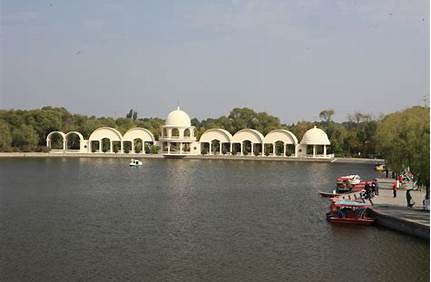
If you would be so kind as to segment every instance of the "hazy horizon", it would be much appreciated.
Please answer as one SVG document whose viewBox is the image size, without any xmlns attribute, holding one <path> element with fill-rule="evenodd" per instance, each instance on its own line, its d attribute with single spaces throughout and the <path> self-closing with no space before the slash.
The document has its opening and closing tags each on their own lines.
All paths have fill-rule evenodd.
<svg viewBox="0 0 431 282">
<path fill-rule="evenodd" d="M 0 108 L 0 110 L 35 110 L 40 109 L 44 107 L 48 107 L 65 108 L 72 114 L 84 115 L 89 117 L 94 116 L 97 118 L 115 118 L 113 119 L 121 118 L 125 118 L 131 109 L 136 110 L 132 108 L 126 111 L 125 113 L 116 115 L 102 115 L 104 114 L 97 115 L 82 113 L 74 112 L 67 108 L 63 106 L 59 105 L 46 105 L 36 108 L 25 108 L 27 109 L 19 108 L 12 108 L 4 109 Z M 419 106 L 423 107 L 424 105 L 417 104 L 419 105 L 411 105 L 392 112 L 385 113 L 381 113 L 377 115 L 372 113 L 364 112 L 356 111 L 358 112 L 349 113 L 343 118 L 331 118 L 336 122 L 345 122 L 349 120 L 349 115 L 352 115 L 356 113 L 368 114 L 373 120 L 378 120 L 384 116 L 384 115 L 399 111 L 402 111 L 410 107 Z M 284 121 L 279 117 L 270 112 L 265 112 L 268 114 L 276 117 L 280 119 L 280 123 L 288 125 L 294 123 L 305 121 L 306 122 L 319 122 L 323 120 L 318 117 L 315 119 L 303 119 L 292 121 Z M 196 118 L 200 121 L 207 119 L 216 119 L 226 115 L 226 117 L 229 115 L 230 111 L 224 114 L 217 116 L 205 116 L 201 118 L 191 115 L 187 110 L 180 107 L 180 109 L 188 113 L 191 119 Z M 166 119 L 167 115 L 172 111 L 176 109 L 176 107 L 169 111 L 163 116 L 148 116 L 139 112 L 138 113 L 138 119 L 151 118 L 155 118 Z M 258 113 L 255 109 L 251 109 Z M 238 108 L 245 108 L 243 107 L 235 107 Z"/>
<path fill-rule="evenodd" d="M 334 120 L 347 121 L 347 115 L 355 112 L 370 113 L 375 117 L 416 105 L 424 105 L 424 96 L 429 102 L 429 1 L 276 1 L 190 1 L 186 2 L 144 1 L 36 1 L 18 1 L 2 0 L 1 4 L 0 35 L 0 109 L 33 109 L 48 105 L 63 107 L 76 114 L 122 117 L 133 107 L 141 117 L 164 117 L 178 105 L 191 116 L 199 119 L 216 118 L 227 114 L 235 107 L 247 107 L 279 117 L 281 122 L 288 124 L 302 120 L 316 121 L 322 109 L 335 109 Z"/>
</svg>

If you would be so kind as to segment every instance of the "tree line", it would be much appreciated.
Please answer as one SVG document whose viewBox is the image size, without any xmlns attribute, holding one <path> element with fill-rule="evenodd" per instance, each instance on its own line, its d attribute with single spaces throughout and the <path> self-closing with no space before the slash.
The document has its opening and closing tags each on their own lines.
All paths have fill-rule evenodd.
<svg viewBox="0 0 431 282">
<path fill-rule="evenodd" d="M 190 121 L 196 128 L 197 139 L 206 130 L 212 128 L 224 128 L 232 134 L 243 128 L 250 128 L 258 130 L 264 135 L 274 129 L 283 128 L 292 131 L 300 140 L 305 132 L 315 125 L 326 132 L 331 142 L 331 152 L 338 157 L 350 157 L 385 158 L 392 169 L 400 172 L 407 167 L 420 171 L 428 170 L 428 174 L 423 174 L 423 182 L 429 182 L 429 107 L 415 106 L 402 111 L 393 113 L 377 119 L 368 114 L 358 112 L 348 115 L 347 120 L 342 122 L 336 122 L 332 118 L 336 111 L 329 109 L 322 110 L 319 114 L 320 121 L 301 121 L 289 124 L 282 124 L 279 118 L 264 112 L 257 112 L 249 108 L 233 108 L 228 115 L 215 118 L 209 118 L 201 120 L 194 118 Z M 46 137 L 49 132 L 57 130 L 65 132 L 80 131 L 86 139 L 98 127 L 106 126 L 115 128 L 123 134 L 132 127 L 143 127 L 149 129 L 157 139 L 160 133 L 160 127 L 164 124 L 164 120 L 156 117 L 148 118 L 139 118 L 137 112 L 132 109 L 122 118 L 100 117 L 73 114 L 64 108 L 47 106 L 40 109 L 30 110 L 0 110 L 0 151 L 46 151 Z"/>
</svg>

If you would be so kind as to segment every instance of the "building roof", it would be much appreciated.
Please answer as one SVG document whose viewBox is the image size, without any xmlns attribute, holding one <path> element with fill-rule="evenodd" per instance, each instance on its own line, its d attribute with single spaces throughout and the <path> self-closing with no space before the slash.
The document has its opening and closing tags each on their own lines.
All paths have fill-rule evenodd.
<svg viewBox="0 0 431 282">
<path fill-rule="evenodd" d="M 330 145 L 330 142 L 326 133 L 322 130 L 314 126 L 314 128 L 312 128 L 306 131 L 300 143 L 300 144 L 311 145 Z"/>
<path fill-rule="evenodd" d="M 233 137 L 232 136 L 227 130 L 218 128 L 213 128 L 205 131 L 201 136 L 199 142 L 210 142 L 214 140 L 217 140 L 221 142 L 229 143 L 231 142 Z"/>
<path fill-rule="evenodd" d="M 191 126 L 191 122 L 190 118 L 187 113 L 183 111 L 178 107 L 177 108 L 177 109 L 169 113 L 169 114 L 164 125 L 169 126 L 185 127 L 189 127 Z"/>
<path fill-rule="evenodd" d="M 295 135 L 291 132 L 287 130 L 283 129 L 276 129 L 271 131 L 265 136 L 264 141 L 266 143 L 274 143 L 278 141 L 282 141 L 286 144 L 298 144 L 298 141 Z"/>
<path fill-rule="evenodd" d="M 232 141 L 233 142 L 237 143 L 241 143 L 245 141 L 250 141 L 253 143 L 263 143 L 264 141 L 264 136 L 258 131 L 254 129 L 246 128 L 236 132 L 233 136 Z"/>
</svg>

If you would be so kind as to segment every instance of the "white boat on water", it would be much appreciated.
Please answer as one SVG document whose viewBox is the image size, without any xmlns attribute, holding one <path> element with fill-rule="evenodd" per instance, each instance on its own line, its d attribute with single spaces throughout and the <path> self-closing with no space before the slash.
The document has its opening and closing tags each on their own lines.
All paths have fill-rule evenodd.
<svg viewBox="0 0 431 282">
<path fill-rule="evenodd" d="M 349 176 L 344 176 L 338 177 L 336 180 L 338 185 L 339 184 L 348 183 L 348 184 L 353 185 L 359 184 L 361 181 L 361 179 L 359 175 L 347 175 Z"/>
<path fill-rule="evenodd" d="M 142 165 L 142 161 L 134 159 L 131 159 L 131 163 L 130 161 L 129 166 L 140 166 Z"/>
</svg>

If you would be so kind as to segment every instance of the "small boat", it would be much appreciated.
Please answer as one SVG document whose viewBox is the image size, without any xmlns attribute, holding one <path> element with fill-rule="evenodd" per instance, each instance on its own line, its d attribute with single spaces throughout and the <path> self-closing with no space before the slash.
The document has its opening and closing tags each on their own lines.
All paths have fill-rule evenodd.
<svg viewBox="0 0 431 282">
<path fill-rule="evenodd" d="M 361 179 L 359 175 L 348 175 L 346 176 L 342 176 L 337 178 L 336 180 L 337 184 L 341 184 L 348 183 L 352 185 L 357 184 L 361 181 Z"/>
<path fill-rule="evenodd" d="M 361 180 L 360 176 L 358 175 L 347 175 L 349 176 L 344 176 L 336 178 L 336 188 L 337 186 L 336 192 L 339 193 L 354 192 L 358 192 L 362 191 L 365 187 L 367 183 L 371 184 L 372 180 Z"/>
<path fill-rule="evenodd" d="M 335 199 L 331 199 L 330 211 L 326 215 L 328 221 L 332 223 L 354 224 L 357 225 L 370 225 L 374 223 L 374 219 L 367 216 L 367 209 L 371 207 L 371 206 L 365 203 L 356 201 L 344 200 L 333 198 Z"/>
<path fill-rule="evenodd" d="M 131 163 L 130 161 L 129 166 L 141 166 L 143 164 L 142 161 L 134 159 L 131 159 Z"/>
<path fill-rule="evenodd" d="M 336 193 L 335 194 L 335 189 L 332 193 L 319 191 L 320 196 L 323 197 L 331 198 L 340 196 L 340 194 Z"/>
</svg>

